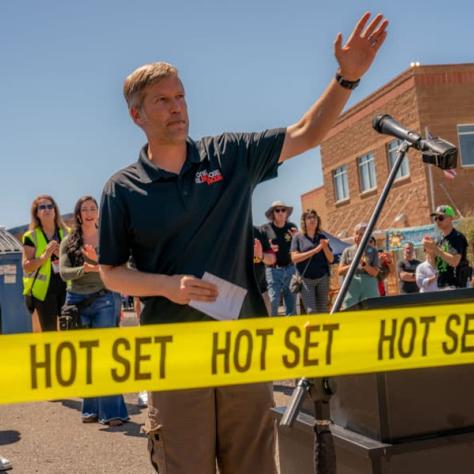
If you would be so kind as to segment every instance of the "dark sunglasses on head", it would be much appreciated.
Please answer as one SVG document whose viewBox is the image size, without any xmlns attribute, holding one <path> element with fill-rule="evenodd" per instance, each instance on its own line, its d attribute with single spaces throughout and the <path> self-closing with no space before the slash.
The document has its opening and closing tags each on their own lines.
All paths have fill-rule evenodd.
<svg viewBox="0 0 474 474">
<path fill-rule="evenodd" d="M 441 222 L 443 221 L 445 217 L 441 215 L 442 216 L 436 216 L 434 217 L 434 221 L 438 221 Z"/>
<path fill-rule="evenodd" d="M 39 205 L 38 206 L 38 210 L 46 210 L 46 209 L 50 210 L 54 209 L 54 205 L 52 204 L 41 204 Z"/>
<path fill-rule="evenodd" d="M 285 212 L 288 210 L 285 208 L 275 208 L 274 211 L 279 213 L 281 212 Z"/>
</svg>

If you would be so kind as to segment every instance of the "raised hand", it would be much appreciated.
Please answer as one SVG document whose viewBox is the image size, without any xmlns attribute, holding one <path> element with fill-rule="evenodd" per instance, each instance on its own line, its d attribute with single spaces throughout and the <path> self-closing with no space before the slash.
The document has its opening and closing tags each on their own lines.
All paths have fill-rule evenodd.
<svg viewBox="0 0 474 474">
<path fill-rule="evenodd" d="M 169 277 L 165 296 L 172 301 L 179 304 L 188 304 L 191 300 L 209 302 L 215 301 L 218 295 L 217 287 L 213 284 L 193 276 L 183 275 L 174 275 Z"/>
<path fill-rule="evenodd" d="M 340 73 L 345 80 L 356 81 L 361 78 L 371 65 L 375 57 L 377 52 L 383 43 L 387 35 L 386 29 L 388 25 L 388 21 L 380 14 L 376 15 L 367 27 L 365 28 L 371 15 L 370 12 L 366 12 L 359 20 L 347 42 L 343 45 L 342 33 L 338 33 L 334 45 L 335 55 L 340 67 Z"/>
<path fill-rule="evenodd" d="M 83 255 L 93 262 L 97 262 L 98 261 L 98 257 L 95 249 L 92 245 L 88 244 L 85 244 L 82 250 Z"/>
</svg>

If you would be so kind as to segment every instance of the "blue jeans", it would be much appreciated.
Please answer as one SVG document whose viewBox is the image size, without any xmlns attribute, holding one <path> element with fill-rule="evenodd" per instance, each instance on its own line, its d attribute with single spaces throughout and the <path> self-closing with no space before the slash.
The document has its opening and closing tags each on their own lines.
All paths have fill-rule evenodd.
<svg viewBox="0 0 474 474">
<path fill-rule="evenodd" d="M 271 267 L 266 267 L 266 278 L 268 286 L 268 291 L 271 304 L 271 315 L 275 316 L 278 315 L 278 310 L 281 292 L 283 292 L 283 297 L 286 310 L 286 315 L 295 315 L 295 308 L 296 298 L 294 294 L 290 292 L 289 285 L 292 275 L 295 273 L 295 269 L 294 265 L 290 265 L 281 268 Z"/>
<path fill-rule="evenodd" d="M 91 328 L 101 328 L 114 327 L 118 326 L 121 302 L 119 294 L 109 292 L 104 295 L 97 297 L 91 304 L 80 310 L 81 322 L 84 327 Z M 82 417 L 90 417 L 97 416 L 99 423 L 107 423 L 111 420 L 118 419 L 125 421 L 129 419 L 127 409 L 122 395 L 87 398 L 83 400 L 82 409 Z M 86 299 L 91 295 L 67 292 L 66 299 L 66 304 L 77 304 Z"/>
</svg>

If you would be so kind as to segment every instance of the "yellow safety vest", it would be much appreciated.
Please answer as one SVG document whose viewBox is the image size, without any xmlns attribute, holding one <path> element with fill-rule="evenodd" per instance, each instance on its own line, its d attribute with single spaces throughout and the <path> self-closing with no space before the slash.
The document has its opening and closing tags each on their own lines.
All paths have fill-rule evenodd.
<svg viewBox="0 0 474 474">
<path fill-rule="evenodd" d="M 24 288 L 23 295 L 27 295 L 31 294 L 39 300 L 44 301 L 46 297 L 51 275 L 51 258 L 48 258 L 41 266 L 39 269 L 29 273 L 24 273 L 23 280 L 23 284 Z M 39 258 L 44 252 L 48 243 L 41 228 L 39 227 L 24 233 L 22 240 L 24 244 L 26 237 L 30 237 L 35 246 L 35 258 Z M 64 238 L 64 231 L 60 227 L 59 232 L 60 241 Z"/>
</svg>

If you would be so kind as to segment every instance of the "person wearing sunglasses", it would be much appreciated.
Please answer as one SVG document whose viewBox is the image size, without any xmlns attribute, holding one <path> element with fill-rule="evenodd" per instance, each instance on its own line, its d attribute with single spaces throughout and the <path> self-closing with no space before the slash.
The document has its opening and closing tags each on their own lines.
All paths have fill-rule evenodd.
<svg viewBox="0 0 474 474">
<path fill-rule="evenodd" d="M 468 243 L 466 237 L 453 226 L 453 221 L 456 216 L 454 209 L 448 205 L 439 205 L 431 215 L 442 235 L 438 241 L 428 241 L 424 243 L 425 249 L 431 253 L 435 258 L 436 266 L 438 274 L 438 288 L 466 288 L 471 271 L 467 257 L 467 251 Z"/>
<path fill-rule="evenodd" d="M 277 317 L 281 295 L 285 305 L 285 315 L 291 315 L 295 314 L 296 298 L 289 288 L 291 279 L 295 271 L 295 266 L 291 260 L 290 249 L 293 236 L 298 230 L 296 225 L 288 220 L 293 211 L 293 207 L 287 205 L 280 201 L 275 201 L 265 213 L 265 215 L 270 222 L 261 227 L 262 233 L 270 243 L 272 251 L 275 253 L 276 257 L 275 263 L 266 267 L 266 277 L 271 307 L 271 315 Z"/>
<path fill-rule="evenodd" d="M 33 202 L 31 208 L 31 220 L 29 229 L 23 236 L 23 286 L 28 308 L 32 312 L 36 310 L 41 331 L 57 331 L 57 323 L 61 308 L 65 301 L 66 293 L 66 285 L 62 280 L 59 274 L 59 244 L 67 234 L 68 230 L 61 217 L 57 204 L 50 195 L 39 195 Z"/>
</svg>

